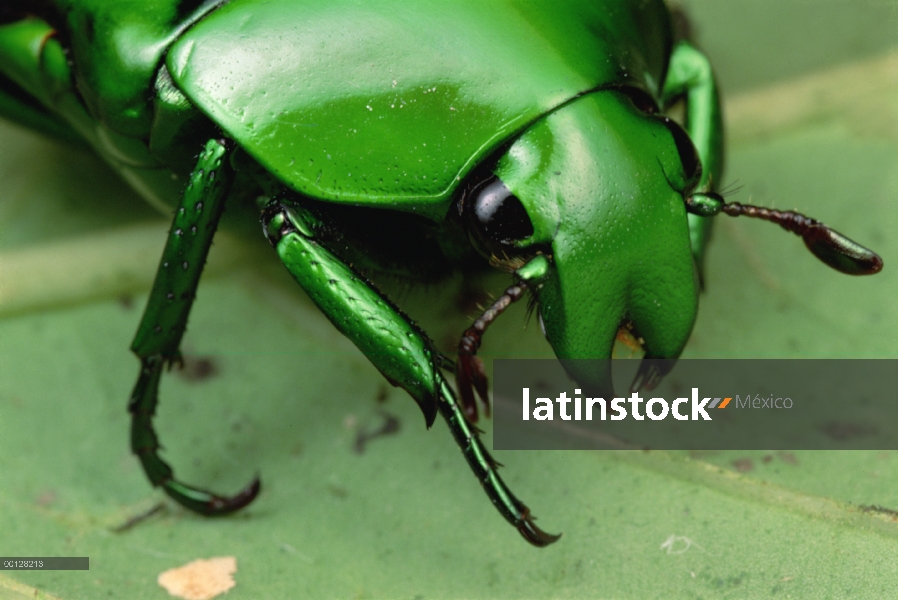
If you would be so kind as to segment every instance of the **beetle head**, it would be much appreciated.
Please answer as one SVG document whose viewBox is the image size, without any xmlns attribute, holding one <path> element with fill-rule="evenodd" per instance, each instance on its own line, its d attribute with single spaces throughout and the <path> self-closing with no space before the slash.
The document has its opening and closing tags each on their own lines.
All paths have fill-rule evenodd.
<svg viewBox="0 0 898 600">
<path fill-rule="evenodd" d="M 516 271 L 535 293 L 541 322 L 546 337 L 570 374 L 584 387 L 605 393 L 612 393 L 610 370 L 591 363 L 564 360 L 610 358 L 617 331 L 627 326 L 641 339 L 647 358 L 677 358 L 688 338 L 696 315 L 698 287 L 696 270 L 690 245 L 684 199 L 696 185 L 701 169 L 693 146 L 678 124 L 640 109 L 632 94 L 607 89 L 580 97 L 535 123 L 509 147 L 497 164 L 494 177 L 470 189 L 461 202 L 461 212 L 476 246 L 498 265 Z M 548 265 L 542 269 L 527 269 L 536 260 Z"/>
</svg>

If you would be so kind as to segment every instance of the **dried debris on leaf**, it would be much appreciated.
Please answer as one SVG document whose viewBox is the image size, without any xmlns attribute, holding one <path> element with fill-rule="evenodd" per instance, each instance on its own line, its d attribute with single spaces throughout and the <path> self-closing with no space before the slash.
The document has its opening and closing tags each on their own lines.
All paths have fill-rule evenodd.
<svg viewBox="0 0 898 600">
<path fill-rule="evenodd" d="M 182 566 L 161 573 L 157 578 L 157 582 L 172 595 L 187 600 L 209 600 L 229 590 L 236 585 L 232 575 L 237 571 L 236 557 L 218 557 L 209 559 L 199 559 Z"/>
</svg>

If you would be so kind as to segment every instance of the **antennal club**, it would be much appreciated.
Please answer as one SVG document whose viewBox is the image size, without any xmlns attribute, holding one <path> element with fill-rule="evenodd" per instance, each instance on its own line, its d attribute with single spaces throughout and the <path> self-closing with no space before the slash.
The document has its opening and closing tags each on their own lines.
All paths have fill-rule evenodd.
<svg viewBox="0 0 898 600">
<path fill-rule="evenodd" d="M 882 269 L 883 261 L 879 255 L 816 220 L 794 211 L 782 211 L 735 202 L 727 203 L 720 194 L 714 192 L 696 193 L 686 199 L 687 212 L 701 216 L 710 217 L 722 212 L 731 216 L 745 216 L 757 218 L 776 223 L 785 229 L 802 237 L 806 246 L 816 257 L 829 266 L 843 273 L 851 275 L 866 275 L 878 273 Z"/>
</svg>

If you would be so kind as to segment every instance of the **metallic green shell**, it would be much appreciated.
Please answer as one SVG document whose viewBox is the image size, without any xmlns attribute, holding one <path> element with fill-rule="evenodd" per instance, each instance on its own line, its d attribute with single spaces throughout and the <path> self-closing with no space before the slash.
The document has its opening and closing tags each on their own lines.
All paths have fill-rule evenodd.
<svg viewBox="0 0 898 600">
<path fill-rule="evenodd" d="M 52 0 L 48 2 L 34 3 L 36 12 L 50 18 L 51 25 L 58 28 L 57 35 L 67 49 L 73 69 L 74 83 L 88 111 L 92 117 L 119 135 L 137 138 L 145 138 L 153 120 L 152 103 L 153 93 L 152 84 L 167 48 L 194 22 L 216 7 L 214 0 Z"/>
<path fill-rule="evenodd" d="M 536 120 L 580 94 L 604 85 L 637 85 L 658 98 L 671 48 L 669 13 L 661 0 L 523 1 L 458 0 L 437 2 L 411 2 L 407 0 L 236 0 L 205 16 L 170 47 L 166 62 L 175 83 L 193 102 L 279 180 L 310 197 L 346 203 L 390 206 L 440 219 L 447 213 L 450 196 L 462 177 L 489 153 Z"/>
</svg>

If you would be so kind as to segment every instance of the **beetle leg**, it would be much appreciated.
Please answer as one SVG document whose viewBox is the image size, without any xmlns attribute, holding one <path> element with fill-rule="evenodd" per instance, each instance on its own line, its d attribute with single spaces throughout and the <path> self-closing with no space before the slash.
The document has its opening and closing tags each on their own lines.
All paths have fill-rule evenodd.
<svg viewBox="0 0 898 600">
<path fill-rule="evenodd" d="M 0 118 L 7 119 L 44 134 L 74 145 L 84 145 L 84 140 L 70 127 L 63 121 L 41 106 L 11 81 L 0 74 Z M 0 52 L 0 62 L 4 58 Z"/>
<path fill-rule="evenodd" d="M 34 5 L 27 8 L 10 9 L 9 20 L 0 27 L 0 116 L 65 142 L 84 146 L 84 139 L 65 121 L 76 113 L 85 114 L 70 103 L 73 77 L 64 49 L 56 37 L 56 31 L 50 24 L 29 14 L 35 10 Z M 60 118 L 61 112 L 66 118 Z"/>
<path fill-rule="evenodd" d="M 478 416 L 475 392 L 483 403 L 485 416 L 489 417 L 490 411 L 488 392 L 488 382 L 483 363 L 476 353 L 482 343 L 482 337 L 489 325 L 513 303 L 522 297 L 527 287 L 523 281 L 508 288 L 464 333 L 459 343 L 456 382 L 465 415 L 471 423 L 476 423 Z"/>
<path fill-rule="evenodd" d="M 480 439 L 476 428 L 469 423 L 461 406 L 456 400 L 450 387 L 441 376 L 440 381 L 442 393 L 438 408 L 475 475 L 494 505 L 507 521 L 514 526 L 527 541 L 538 547 L 545 547 L 557 541 L 562 535 L 546 533 L 536 526 L 529 509 L 512 494 L 496 471 L 499 465 L 490 455 Z"/>
<path fill-rule="evenodd" d="M 357 346 L 388 380 L 408 391 L 424 413 L 429 428 L 438 412 L 443 416 L 469 464 L 490 499 L 502 515 L 530 542 L 538 546 L 545 546 L 559 539 L 536 528 L 528 508 L 512 494 L 497 473 L 498 464 L 492 458 L 479 438 L 477 430 L 468 422 L 460 405 L 439 369 L 443 361 L 425 334 L 368 282 L 316 239 L 314 216 L 298 204 L 274 201 L 262 213 L 263 230 L 290 273 L 333 324 Z"/>
<path fill-rule="evenodd" d="M 367 281 L 316 240 L 314 227 L 317 222 L 312 215 L 296 205 L 274 201 L 263 211 L 262 218 L 264 232 L 291 274 L 334 325 L 363 352 L 390 382 L 407 390 L 417 402 L 424 415 L 427 427 L 432 425 L 437 413 L 438 384 L 435 378 L 437 357 L 425 335 Z"/>
<path fill-rule="evenodd" d="M 702 174 L 696 190 L 702 192 L 712 190 L 719 183 L 723 169 L 723 127 L 722 114 L 716 81 L 708 58 L 688 41 L 681 41 L 675 47 L 672 53 L 663 90 L 663 101 L 666 107 L 683 97 L 686 102 L 685 128 L 697 151 L 702 165 Z M 705 249 L 710 234 L 711 220 L 694 214 L 688 214 L 691 247 L 701 271 Z"/>
<path fill-rule="evenodd" d="M 228 514 L 249 504 L 260 491 L 260 483 L 258 477 L 235 496 L 227 497 L 186 485 L 174 479 L 172 468 L 158 456 L 159 444 L 152 423 L 157 403 L 158 385 L 164 367 L 182 362 L 179 349 L 198 283 L 233 177 L 227 158 L 229 153 L 224 141 L 210 140 L 199 158 L 177 210 L 146 309 L 131 348 L 141 360 L 141 370 L 128 406 L 132 417 L 131 445 L 152 484 L 161 487 L 173 500 L 194 511 L 208 515 Z"/>
</svg>

